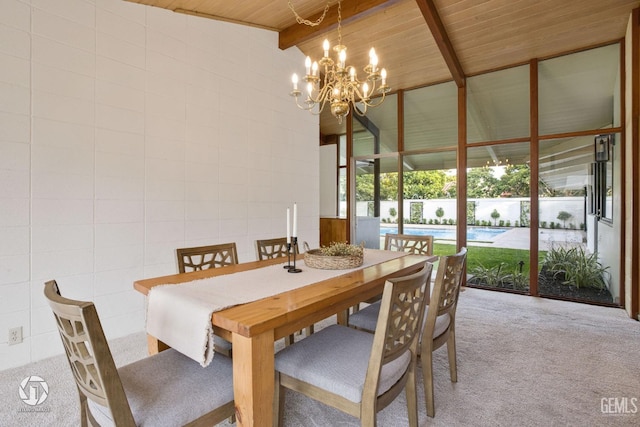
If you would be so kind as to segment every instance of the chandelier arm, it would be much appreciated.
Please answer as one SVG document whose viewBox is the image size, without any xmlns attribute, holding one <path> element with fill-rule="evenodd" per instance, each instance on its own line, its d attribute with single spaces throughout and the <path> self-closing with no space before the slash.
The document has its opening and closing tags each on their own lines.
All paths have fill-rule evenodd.
<svg viewBox="0 0 640 427">
<path fill-rule="evenodd" d="M 367 106 L 368 105 L 364 104 L 364 110 L 362 111 L 360 111 L 357 104 L 352 104 L 354 105 L 353 109 L 355 113 L 362 117 L 364 117 L 366 114 L 367 110 Z"/>
<path fill-rule="evenodd" d="M 374 98 L 379 100 L 377 101 L 379 102 L 367 102 L 367 105 L 374 108 L 382 104 L 384 100 L 385 96 L 384 92 L 379 98 Z"/>
<path fill-rule="evenodd" d="M 309 111 L 311 112 L 312 107 L 313 109 L 314 104 L 307 104 L 310 106 L 300 105 L 300 104 L 298 100 L 298 97 L 295 97 L 295 101 L 298 108 L 302 110 Z"/>
</svg>

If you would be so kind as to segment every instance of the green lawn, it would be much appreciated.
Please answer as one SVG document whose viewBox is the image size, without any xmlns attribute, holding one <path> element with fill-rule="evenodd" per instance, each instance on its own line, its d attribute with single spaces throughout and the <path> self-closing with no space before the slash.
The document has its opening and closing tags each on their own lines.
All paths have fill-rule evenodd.
<svg viewBox="0 0 640 427">
<path fill-rule="evenodd" d="M 475 267 L 481 265 L 488 269 L 501 263 L 506 264 L 503 270 L 510 272 L 519 270 L 519 261 L 525 261 L 521 271 L 527 275 L 529 271 L 529 250 L 487 247 L 469 246 L 467 257 L 467 271 L 471 271 Z M 453 255 L 456 251 L 456 245 L 434 243 L 434 255 Z M 539 253 L 539 265 L 547 252 L 543 251 Z"/>
</svg>

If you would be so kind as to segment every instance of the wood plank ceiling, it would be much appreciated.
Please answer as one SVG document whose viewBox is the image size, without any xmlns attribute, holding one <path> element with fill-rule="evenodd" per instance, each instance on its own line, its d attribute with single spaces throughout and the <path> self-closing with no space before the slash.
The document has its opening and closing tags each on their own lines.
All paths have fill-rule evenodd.
<svg viewBox="0 0 640 427">
<path fill-rule="evenodd" d="M 623 39 L 631 11 L 640 5 L 637 0 L 342 0 L 342 41 L 348 48 L 348 63 L 365 65 L 368 61 L 368 51 L 372 45 L 389 75 L 388 82 L 394 91 L 454 80 L 458 86 L 464 85 L 464 77 L 528 62 L 532 58 L 542 59 L 590 47 L 602 45 Z M 333 46 L 337 41 L 337 0 L 329 0 L 330 9 L 322 24 L 315 27 L 298 24 L 286 0 L 255 0 L 242 2 L 223 0 L 126 0 L 133 2 L 201 16 L 279 31 L 281 49 L 296 45 L 304 54 L 318 59 L 322 53 L 322 41 L 327 37 Z M 312 20 L 321 15 L 327 3 L 323 0 L 290 0 L 299 16 Z M 335 128 L 323 127 L 323 133 L 335 133 Z"/>
</svg>

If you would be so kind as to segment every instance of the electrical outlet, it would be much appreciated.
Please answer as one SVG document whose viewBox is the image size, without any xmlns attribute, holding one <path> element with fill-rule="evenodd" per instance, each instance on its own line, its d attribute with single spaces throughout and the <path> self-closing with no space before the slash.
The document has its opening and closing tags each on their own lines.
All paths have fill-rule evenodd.
<svg viewBox="0 0 640 427">
<path fill-rule="evenodd" d="M 17 327 L 9 329 L 8 345 L 13 345 L 17 344 L 22 343 L 23 340 L 22 327 Z"/>
</svg>

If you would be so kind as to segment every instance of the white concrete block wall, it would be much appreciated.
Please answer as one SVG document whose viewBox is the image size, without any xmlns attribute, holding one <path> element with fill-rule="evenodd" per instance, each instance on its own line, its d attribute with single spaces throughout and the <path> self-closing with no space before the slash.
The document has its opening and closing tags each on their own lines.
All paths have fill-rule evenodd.
<svg viewBox="0 0 640 427">
<path fill-rule="evenodd" d="M 254 239 L 285 235 L 285 207 L 298 203 L 300 239 L 318 245 L 319 179 L 318 118 L 297 109 L 288 95 L 290 73 L 300 70 L 304 57 L 295 48 L 280 52 L 274 32 L 209 20 L 116 0 L 3 0 L 0 4 L 0 246 L 0 370 L 63 352 L 51 313 L 42 295 L 43 281 L 56 278 L 65 296 L 95 301 L 109 339 L 144 329 L 144 299 L 132 287 L 133 280 L 176 272 L 175 248 L 236 241 L 241 262 L 255 259 Z M 24 343 L 8 347 L 8 328 L 23 326 Z"/>
</svg>

